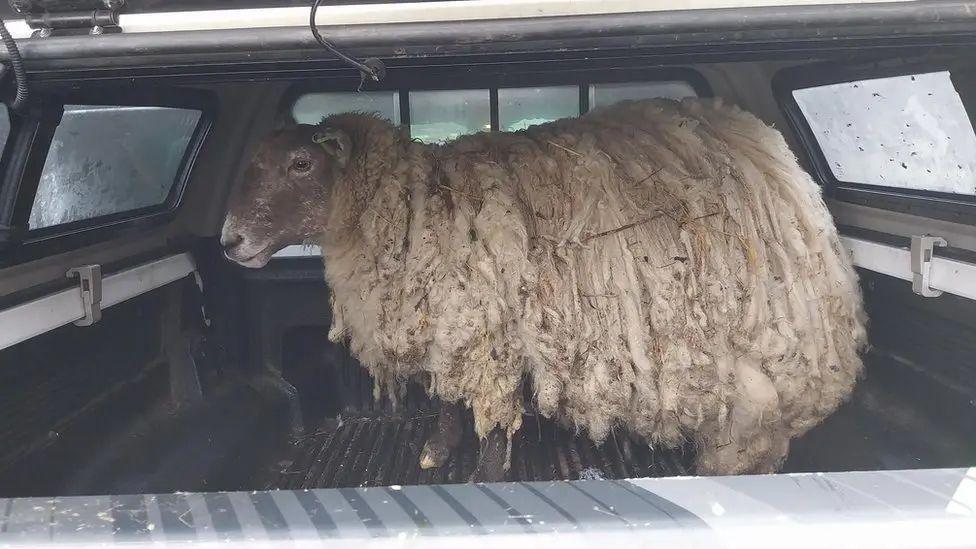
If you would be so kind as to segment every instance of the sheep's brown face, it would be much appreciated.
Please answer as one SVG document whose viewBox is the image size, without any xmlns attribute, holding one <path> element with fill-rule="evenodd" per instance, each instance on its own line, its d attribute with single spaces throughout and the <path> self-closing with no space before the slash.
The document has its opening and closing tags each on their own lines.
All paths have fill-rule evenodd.
<svg viewBox="0 0 976 549">
<path fill-rule="evenodd" d="M 272 133 L 259 144 L 245 173 L 243 183 L 231 200 L 222 229 L 221 242 L 226 257 L 246 267 L 257 268 L 265 266 L 274 253 L 288 245 L 301 243 L 323 231 L 328 194 L 331 184 L 346 164 L 350 150 L 349 137 L 340 130 L 307 125 L 299 125 Z"/>
</svg>

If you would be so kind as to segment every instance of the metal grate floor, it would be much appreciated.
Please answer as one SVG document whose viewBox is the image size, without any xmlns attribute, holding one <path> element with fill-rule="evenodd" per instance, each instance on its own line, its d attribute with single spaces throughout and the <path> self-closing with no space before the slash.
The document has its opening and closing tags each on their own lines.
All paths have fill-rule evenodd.
<svg viewBox="0 0 976 549">
<path fill-rule="evenodd" d="M 291 459 L 286 461 L 269 488 L 300 489 L 451 483 L 465 483 L 475 466 L 478 452 L 478 443 L 469 422 L 460 448 L 443 467 L 427 470 L 419 469 L 419 456 L 427 437 L 436 420 L 436 413 L 426 411 L 404 416 L 361 416 L 327 420 L 314 432 L 297 441 L 292 449 Z M 521 430 L 513 442 L 512 459 L 509 481 L 540 481 L 603 478 L 607 479 L 688 475 L 693 455 L 689 450 L 653 450 L 643 445 L 612 437 L 601 445 L 557 427 L 549 420 L 526 416 Z"/>
</svg>

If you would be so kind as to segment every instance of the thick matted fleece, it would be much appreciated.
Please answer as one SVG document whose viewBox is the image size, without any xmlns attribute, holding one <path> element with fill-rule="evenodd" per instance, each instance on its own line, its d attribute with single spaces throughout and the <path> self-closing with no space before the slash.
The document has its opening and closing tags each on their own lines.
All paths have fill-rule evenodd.
<svg viewBox="0 0 976 549">
<path fill-rule="evenodd" d="M 815 183 L 800 167 L 780 134 L 749 113 L 715 100 L 627 102 L 520 132 L 471 135 L 440 147 L 408 141 L 393 126 L 367 115 L 346 114 L 325 119 L 323 126 L 345 129 L 354 142 L 350 169 L 332 190 L 328 228 L 322 240 L 327 278 L 334 294 L 332 340 L 344 341 L 378 381 L 377 391 L 395 392 L 406 378 L 421 379 L 434 395 L 472 407 L 479 435 L 498 425 L 512 433 L 519 428 L 524 407 L 522 385 L 528 383 L 538 412 L 585 431 L 597 441 L 622 428 L 654 445 L 699 444 L 699 473 L 772 472 L 786 455 L 789 440 L 819 423 L 850 395 L 863 365 L 858 355 L 865 342 L 865 321 L 856 276 Z"/>
</svg>

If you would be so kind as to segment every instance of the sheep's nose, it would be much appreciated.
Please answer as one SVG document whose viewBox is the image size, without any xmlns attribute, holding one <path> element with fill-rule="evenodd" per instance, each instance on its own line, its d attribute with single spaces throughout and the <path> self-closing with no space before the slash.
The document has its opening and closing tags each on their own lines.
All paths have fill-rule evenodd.
<svg viewBox="0 0 976 549">
<path fill-rule="evenodd" d="M 230 248 L 240 244 L 246 239 L 239 227 L 240 226 L 235 217 L 228 215 L 224 221 L 221 231 L 220 244 L 226 248 Z"/>
<path fill-rule="evenodd" d="M 243 235 L 239 233 L 235 232 L 225 232 L 221 236 L 220 242 L 222 246 L 227 247 L 233 247 L 241 243 L 244 239 Z"/>
</svg>

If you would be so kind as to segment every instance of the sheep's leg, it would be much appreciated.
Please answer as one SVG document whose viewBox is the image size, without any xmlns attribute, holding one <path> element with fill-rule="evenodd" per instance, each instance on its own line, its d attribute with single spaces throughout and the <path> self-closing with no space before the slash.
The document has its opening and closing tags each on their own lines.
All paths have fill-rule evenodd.
<svg viewBox="0 0 976 549">
<path fill-rule="evenodd" d="M 442 402 L 434 430 L 428 438 L 421 453 L 420 462 L 420 468 L 425 469 L 439 467 L 446 463 L 452 451 L 457 447 L 461 440 L 463 431 L 461 406 L 456 403 Z"/>
<path fill-rule="evenodd" d="M 469 482 L 500 482 L 505 480 L 508 445 L 508 439 L 505 430 L 495 426 L 488 435 L 481 440 L 478 462 L 474 471 L 469 479 Z"/>
<path fill-rule="evenodd" d="M 752 436 L 722 440 L 722 439 L 708 441 L 700 450 L 696 459 L 696 473 L 700 475 L 765 474 L 777 472 L 787 457 L 789 446 L 789 437 L 784 432 L 770 431 L 765 433 L 757 433 Z"/>
</svg>

